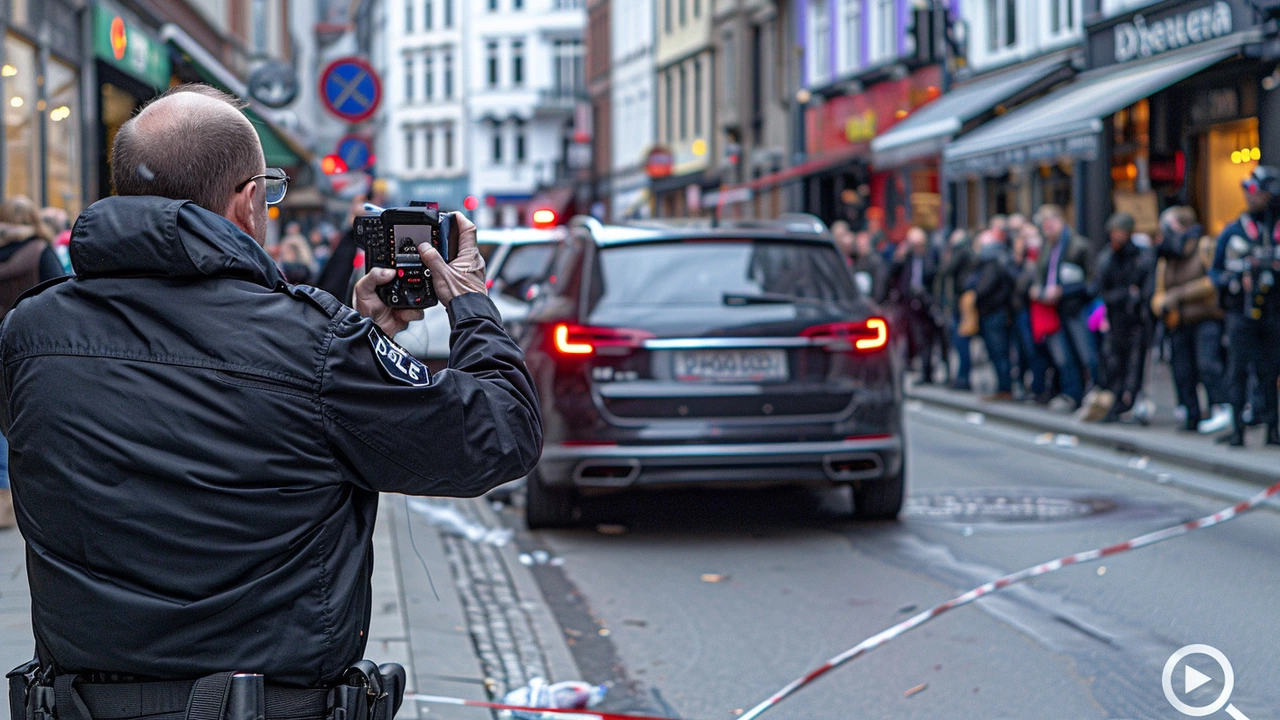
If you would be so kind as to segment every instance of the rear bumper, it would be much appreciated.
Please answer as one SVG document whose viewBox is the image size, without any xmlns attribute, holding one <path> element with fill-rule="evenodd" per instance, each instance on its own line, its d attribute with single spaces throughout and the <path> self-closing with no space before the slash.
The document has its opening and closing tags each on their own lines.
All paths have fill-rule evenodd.
<svg viewBox="0 0 1280 720">
<path fill-rule="evenodd" d="M 785 442 L 738 444 L 584 446 L 553 444 L 544 448 L 538 470 L 546 485 L 588 488 L 620 488 L 658 485 L 760 483 L 832 483 L 881 480 L 896 477 L 901 471 L 904 442 L 900 435 L 819 442 Z"/>
</svg>

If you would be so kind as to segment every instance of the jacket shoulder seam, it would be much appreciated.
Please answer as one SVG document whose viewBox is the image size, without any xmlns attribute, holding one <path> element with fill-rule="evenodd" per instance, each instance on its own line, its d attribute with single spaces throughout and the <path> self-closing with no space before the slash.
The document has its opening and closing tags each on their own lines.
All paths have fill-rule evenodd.
<svg viewBox="0 0 1280 720">
<path fill-rule="evenodd" d="M 226 370 L 267 377 L 284 382 L 306 387 L 314 392 L 318 392 L 318 383 L 314 378 L 308 379 L 303 376 L 264 369 L 260 367 L 235 363 L 222 362 L 190 357 L 122 352 L 96 348 L 74 349 L 76 348 L 54 347 L 38 347 L 18 353 L 4 359 L 5 365 L 36 357 L 59 356 L 88 357 L 125 360 L 174 366 L 191 367 L 212 370 Z"/>
</svg>

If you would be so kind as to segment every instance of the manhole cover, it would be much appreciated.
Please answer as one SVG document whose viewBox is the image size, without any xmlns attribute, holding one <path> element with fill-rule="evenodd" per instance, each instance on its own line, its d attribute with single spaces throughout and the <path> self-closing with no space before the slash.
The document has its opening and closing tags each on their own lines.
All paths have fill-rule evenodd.
<svg viewBox="0 0 1280 720">
<path fill-rule="evenodd" d="M 1050 496 L 1043 493 L 1011 493 L 1007 491 L 978 491 L 959 493 L 943 493 L 909 497 L 905 503 L 904 514 L 911 517 L 933 520 L 972 523 L 989 522 L 993 523 L 1044 522 L 1077 519 L 1107 512 L 1117 507 L 1112 500 L 1102 498 Z"/>
</svg>

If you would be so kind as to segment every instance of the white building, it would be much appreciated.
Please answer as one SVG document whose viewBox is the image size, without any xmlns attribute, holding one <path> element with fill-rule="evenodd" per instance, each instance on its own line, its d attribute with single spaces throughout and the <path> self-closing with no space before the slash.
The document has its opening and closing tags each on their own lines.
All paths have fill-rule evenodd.
<svg viewBox="0 0 1280 720">
<path fill-rule="evenodd" d="M 470 172 L 470 191 L 482 201 L 476 217 L 480 227 L 510 226 L 530 224 L 530 201 L 539 187 L 566 177 L 565 161 L 574 132 L 574 108 L 585 96 L 585 0 L 456 0 L 465 14 L 463 81 L 468 103 L 463 162 Z"/>
<path fill-rule="evenodd" d="M 615 218 L 649 216 L 649 179 L 644 168 L 647 155 L 654 145 L 656 66 L 655 68 L 654 0 L 629 0 L 614 3 L 610 18 L 612 133 L 611 173 L 613 178 L 611 206 Z"/>
<path fill-rule="evenodd" d="M 390 181 L 388 203 L 403 204 L 413 200 L 440 202 L 442 208 L 460 209 L 468 190 L 467 172 L 472 164 L 468 155 L 465 70 L 471 63 L 465 55 L 467 24 L 479 0 L 385 0 L 385 71 L 383 75 L 383 103 L 378 165 L 381 175 Z"/>
</svg>

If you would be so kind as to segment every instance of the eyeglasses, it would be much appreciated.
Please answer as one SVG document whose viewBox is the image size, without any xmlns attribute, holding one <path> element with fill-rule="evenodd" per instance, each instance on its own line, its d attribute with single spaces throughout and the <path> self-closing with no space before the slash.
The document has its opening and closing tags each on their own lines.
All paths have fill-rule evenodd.
<svg viewBox="0 0 1280 720">
<path fill-rule="evenodd" d="M 239 192 L 249 183 L 259 179 L 265 179 L 265 197 L 267 205 L 276 205 L 284 199 L 290 177 L 280 168 L 268 168 L 265 174 L 257 175 L 243 181 L 235 187 L 235 192 Z"/>
</svg>

